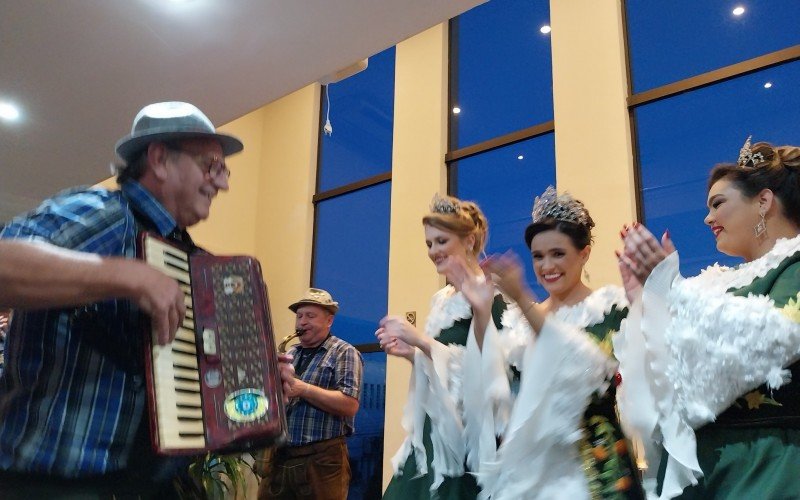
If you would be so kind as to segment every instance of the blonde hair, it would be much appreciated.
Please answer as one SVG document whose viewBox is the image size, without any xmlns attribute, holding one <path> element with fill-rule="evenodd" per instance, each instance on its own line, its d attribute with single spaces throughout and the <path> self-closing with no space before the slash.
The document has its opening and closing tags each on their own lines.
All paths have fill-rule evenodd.
<svg viewBox="0 0 800 500">
<path fill-rule="evenodd" d="M 488 222 L 485 216 L 477 204 L 471 201 L 463 201 L 454 197 L 447 196 L 439 198 L 446 208 L 442 209 L 442 203 L 432 205 L 431 210 L 422 220 L 423 225 L 427 225 L 435 228 L 453 233 L 462 238 L 474 235 L 475 243 L 471 251 L 474 256 L 478 255 L 484 250 L 488 237 Z"/>
</svg>

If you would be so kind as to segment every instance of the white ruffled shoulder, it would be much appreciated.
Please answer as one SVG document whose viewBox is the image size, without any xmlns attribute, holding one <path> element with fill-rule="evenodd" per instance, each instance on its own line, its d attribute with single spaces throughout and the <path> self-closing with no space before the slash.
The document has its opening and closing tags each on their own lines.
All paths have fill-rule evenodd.
<svg viewBox="0 0 800 500">
<path fill-rule="evenodd" d="M 425 327 L 426 334 L 430 337 L 437 338 L 442 331 L 452 326 L 457 320 L 471 318 L 472 316 L 472 310 L 469 303 L 461 292 L 455 290 L 452 285 L 447 285 L 434 294 L 431 304 L 431 309 Z"/>
<path fill-rule="evenodd" d="M 584 300 L 574 305 L 561 307 L 553 313 L 554 317 L 563 322 L 574 326 L 583 328 L 594 325 L 603 321 L 608 313 L 616 306 L 620 308 L 628 307 L 628 302 L 623 288 L 618 286 L 608 285 L 594 291 Z"/>
<path fill-rule="evenodd" d="M 770 251 L 763 256 L 750 262 L 744 263 L 736 267 L 729 267 L 715 264 L 704 269 L 698 276 L 684 280 L 689 286 L 700 287 L 719 293 L 723 293 L 727 290 L 733 288 L 740 288 L 748 285 L 757 279 L 765 276 L 769 272 L 777 267 L 788 257 L 800 251 L 800 236 L 789 239 L 784 238 L 778 240 Z"/>
</svg>

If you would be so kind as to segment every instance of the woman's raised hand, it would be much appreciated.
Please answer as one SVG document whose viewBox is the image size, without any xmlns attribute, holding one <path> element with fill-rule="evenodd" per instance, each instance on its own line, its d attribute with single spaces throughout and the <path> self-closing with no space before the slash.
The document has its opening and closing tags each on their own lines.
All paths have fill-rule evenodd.
<svg viewBox="0 0 800 500">
<path fill-rule="evenodd" d="M 484 271 L 492 280 L 497 287 L 508 297 L 516 302 L 527 301 L 532 294 L 528 288 L 525 279 L 525 272 L 520 260 L 513 252 L 509 251 L 501 255 L 493 255 L 486 258 L 481 264 Z"/>
<path fill-rule="evenodd" d="M 624 245 L 623 251 L 618 256 L 622 278 L 627 294 L 637 293 L 637 288 L 643 285 L 654 268 L 670 254 L 676 250 L 670 238 L 669 231 L 665 231 L 660 243 L 645 226 L 635 222 L 630 227 L 624 227 L 620 234 Z"/>
<path fill-rule="evenodd" d="M 482 270 L 477 271 L 469 267 L 464 259 L 459 256 L 450 256 L 445 265 L 445 273 L 451 283 L 459 289 L 470 304 L 474 310 L 478 310 L 486 312 L 490 311 L 495 292 L 495 288 L 493 283 L 487 279 Z"/>
</svg>

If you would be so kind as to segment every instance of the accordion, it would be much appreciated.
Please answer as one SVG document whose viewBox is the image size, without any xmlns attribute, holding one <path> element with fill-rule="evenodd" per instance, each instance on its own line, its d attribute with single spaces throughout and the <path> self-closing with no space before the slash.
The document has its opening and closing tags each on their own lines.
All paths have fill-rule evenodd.
<svg viewBox="0 0 800 500">
<path fill-rule="evenodd" d="M 141 259 L 178 281 L 186 296 L 186 316 L 171 345 L 159 346 L 147 321 L 145 339 L 145 375 L 147 386 L 151 434 L 154 450 L 163 455 L 197 454 L 208 451 L 233 452 L 282 443 L 285 439 L 287 427 L 279 368 L 266 289 L 259 264 L 254 258 L 241 256 L 215 256 L 201 252 L 192 253 L 153 234 L 142 232 L 139 237 L 138 253 Z"/>
</svg>

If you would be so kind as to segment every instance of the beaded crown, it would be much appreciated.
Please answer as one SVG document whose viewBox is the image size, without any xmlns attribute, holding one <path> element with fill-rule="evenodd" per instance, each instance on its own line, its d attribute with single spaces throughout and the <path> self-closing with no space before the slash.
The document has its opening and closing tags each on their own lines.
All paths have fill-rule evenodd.
<svg viewBox="0 0 800 500">
<path fill-rule="evenodd" d="M 549 218 L 557 220 L 570 222 L 589 227 L 590 218 L 587 211 L 582 202 L 574 199 L 570 194 L 566 193 L 559 196 L 552 185 L 546 189 L 542 195 L 535 198 L 532 213 L 532 219 L 534 224 Z"/>
<path fill-rule="evenodd" d="M 764 161 L 764 157 L 762 153 L 753 153 L 751 147 L 751 142 L 752 134 L 746 140 L 740 151 L 740 153 L 737 162 L 738 166 L 743 167 L 754 167 L 760 162 Z"/>
<path fill-rule="evenodd" d="M 430 205 L 430 211 L 434 213 L 447 214 L 457 214 L 460 207 L 458 202 L 442 197 L 437 193 L 436 193 L 433 198 Z"/>
</svg>

